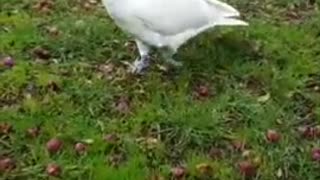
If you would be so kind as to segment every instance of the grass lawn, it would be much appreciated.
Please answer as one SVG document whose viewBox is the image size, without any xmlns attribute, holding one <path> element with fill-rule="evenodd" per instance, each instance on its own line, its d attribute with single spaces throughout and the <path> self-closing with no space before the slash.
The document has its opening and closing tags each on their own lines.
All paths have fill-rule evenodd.
<svg viewBox="0 0 320 180">
<path fill-rule="evenodd" d="M 226 27 L 214 29 L 195 38 L 181 48 L 175 59 L 185 62 L 181 69 L 169 69 L 155 52 L 153 65 L 145 76 L 138 77 L 127 72 L 127 63 L 137 58 L 137 50 L 130 38 L 115 26 L 99 2 L 82 0 L 0 0 L 0 179 L 29 180 L 48 179 L 123 180 L 209 179 L 230 180 L 247 178 L 269 180 L 279 179 L 290 180 L 320 180 L 320 25 L 319 0 L 228 0 L 242 12 L 245 19 L 250 23 L 249 27 Z"/>
</svg>

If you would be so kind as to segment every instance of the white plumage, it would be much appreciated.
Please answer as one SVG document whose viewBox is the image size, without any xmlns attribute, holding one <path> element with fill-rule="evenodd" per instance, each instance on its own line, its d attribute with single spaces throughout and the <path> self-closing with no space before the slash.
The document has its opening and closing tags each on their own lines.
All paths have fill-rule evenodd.
<svg viewBox="0 0 320 180">
<path fill-rule="evenodd" d="M 239 12 L 228 4 L 214 0 L 102 0 L 108 12 L 117 25 L 123 30 L 130 34 L 134 37 L 138 47 L 141 58 L 134 61 L 133 71 L 140 74 L 149 64 L 149 60 L 148 56 L 150 48 L 153 47 L 163 50 L 161 52 L 165 59 L 169 62 L 176 65 L 180 65 L 180 63 L 172 59 L 172 55 L 174 55 L 180 46 L 193 37 L 206 30 L 215 26 L 224 25 L 247 25 L 246 22 L 236 19 L 240 16 Z"/>
</svg>

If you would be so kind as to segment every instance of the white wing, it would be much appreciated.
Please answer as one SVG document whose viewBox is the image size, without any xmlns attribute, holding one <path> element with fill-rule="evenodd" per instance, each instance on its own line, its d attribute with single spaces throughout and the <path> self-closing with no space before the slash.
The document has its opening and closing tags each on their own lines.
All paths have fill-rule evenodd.
<svg viewBox="0 0 320 180">
<path fill-rule="evenodd" d="M 194 29 L 198 29 L 212 25 L 216 24 L 217 25 L 223 24 L 228 25 L 236 24 L 239 25 L 245 25 L 244 21 L 237 20 L 229 17 L 239 16 L 239 12 L 230 6 L 224 3 L 214 0 L 139 0 L 135 1 L 133 0 L 129 0 L 130 8 L 131 12 L 129 13 L 143 22 L 145 26 L 162 35 L 170 36 L 182 33 L 183 32 Z"/>
</svg>

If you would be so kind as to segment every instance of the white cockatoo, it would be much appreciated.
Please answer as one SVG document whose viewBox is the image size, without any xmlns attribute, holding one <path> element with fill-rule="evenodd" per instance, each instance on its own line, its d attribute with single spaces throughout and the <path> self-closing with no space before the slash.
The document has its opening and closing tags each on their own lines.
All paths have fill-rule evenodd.
<svg viewBox="0 0 320 180">
<path fill-rule="evenodd" d="M 239 19 L 240 14 L 236 9 L 225 3 L 217 0 L 103 0 L 103 3 L 111 17 L 120 28 L 134 37 L 141 57 L 134 61 L 132 71 L 135 73 L 140 73 L 149 66 L 150 62 L 149 52 L 152 47 L 159 49 L 165 60 L 174 65 L 178 66 L 183 65 L 179 62 L 175 61 L 172 57 L 177 51 L 180 46 L 193 37 L 206 30 L 213 27 L 226 25 L 227 26 L 245 26 L 249 24 Z"/>
</svg>

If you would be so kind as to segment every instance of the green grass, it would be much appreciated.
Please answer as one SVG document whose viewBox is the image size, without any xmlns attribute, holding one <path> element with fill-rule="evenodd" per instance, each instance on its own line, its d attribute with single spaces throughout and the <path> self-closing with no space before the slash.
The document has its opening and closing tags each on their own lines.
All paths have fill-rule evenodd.
<svg viewBox="0 0 320 180">
<path fill-rule="evenodd" d="M 242 11 L 245 19 L 251 23 L 249 27 L 219 28 L 203 34 L 194 39 L 182 47 L 177 55 L 177 59 L 183 61 L 185 65 L 171 73 L 165 73 L 159 70 L 155 64 L 166 65 L 159 58 L 144 77 L 138 77 L 128 74 L 122 61 L 132 61 L 137 55 L 136 48 L 124 45 L 130 39 L 116 27 L 101 6 L 92 6 L 91 10 L 86 10 L 75 0 L 56 0 L 51 13 L 47 15 L 31 8 L 37 1 L 17 0 L 0 0 L 0 56 L 12 56 L 17 64 L 12 68 L 0 67 L 0 124 L 11 124 L 14 131 L 0 136 L 0 158 L 9 157 L 16 160 L 16 168 L 9 172 L 0 172 L 3 179 L 49 179 L 44 169 L 48 163 L 58 163 L 62 169 L 61 179 L 90 179 L 133 180 L 151 179 L 152 176 L 161 176 L 165 179 L 171 179 L 170 169 L 177 165 L 185 166 L 189 173 L 187 179 L 205 179 L 198 174 L 196 166 L 202 163 L 210 164 L 213 168 L 214 176 L 208 179 L 243 179 L 238 169 L 238 162 L 247 159 L 241 153 L 230 147 L 233 140 L 245 140 L 246 149 L 252 151 L 254 155 L 248 159 L 261 159 L 256 176 L 252 179 L 306 179 L 314 180 L 320 178 L 320 164 L 311 159 L 311 149 L 320 146 L 319 137 L 311 140 L 303 138 L 296 129 L 301 126 L 313 126 L 320 125 L 320 73 L 320 15 L 316 7 L 320 5 L 319 0 L 312 6 L 301 0 L 258 0 L 231 0 L 230 2 Z M 51 156 L 46 149 L 46 142 L 53 137 L 57 137 L 64 141 L 63 151 Z M 265 134 L 268 129 L 274 129 L 280 132 L 282 137 L 280 143 L 272 144 L 266 142 Z M 75 154 L 73 147 L 76 142 L 85 142 L 91 140 L 87 154 L 80 156 Z M 197 85 L 206 85 L 210 91 L 210 96 L 199 100 L 194 96 Z M 129 112 L 118 112 L 119 108 L 115 107 L 119 97 L 129 97 Z M 50 52 L 50 58 L 41 61 L 33 52 L 33 48 L 41 46 Z M 120 138 L 120 142 L 112 145 L 103 141 L 102 136 L 115 132 Z M 210 159 L 208 153 L 211 147 L 221 148 L 225 154 L 219 159 Z M 40 136 L 34 139 L 26 137 L 26 129 L 39 126 L 41 130 Z M 126 158 L 116 167 L 112 167 L 108 161 L 115 154 L 121 154 Z M 60 32 L 59 36 L 54 36 L 46 31 L 47 26 L 56 26 Z M 111 72 L 100 71 L 98 67 L 112 64 L 116 67 Z"/>
</svg>

